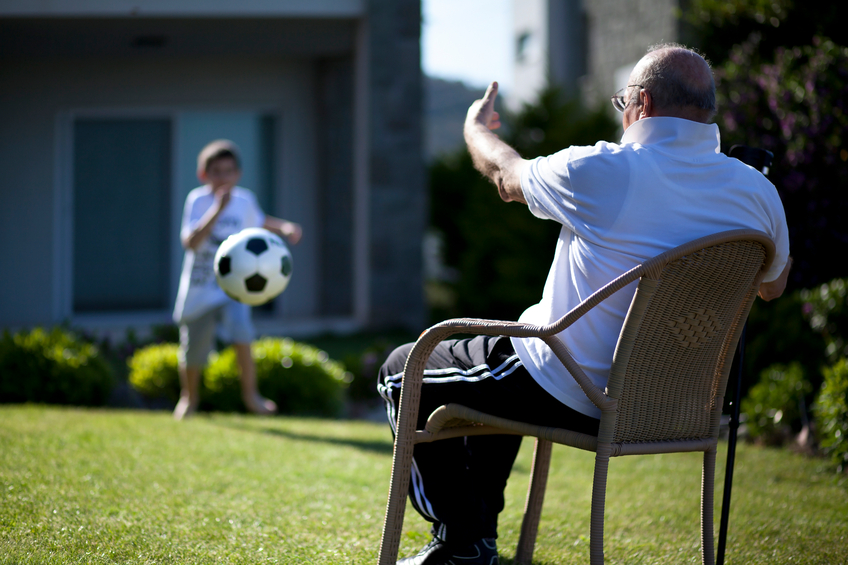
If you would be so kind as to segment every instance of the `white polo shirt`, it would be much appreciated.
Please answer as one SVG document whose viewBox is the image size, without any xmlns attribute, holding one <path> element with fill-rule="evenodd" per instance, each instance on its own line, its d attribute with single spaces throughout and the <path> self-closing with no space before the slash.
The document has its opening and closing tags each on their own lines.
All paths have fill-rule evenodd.
<svg viewBox="0 0 848 565">
<path fill-rule="evenodd" d="M 524 312 L 519 321 L 542 325 L 558 320 L 597 289 L 648 258 L 696 238 L 731 229 L 758 229 L 771 237 L 776 245 L 776 257 L 764 281 L 775 280 L 783 270 L 789 256 L 788 233 L 784 210 L 775 188 L 759 171 L 721 153 L 718 126 L 669 117 L 639 119 L 626 130 L 619 145 L 600 141 L 594 146 L 575 146 L 533 161 L 522 171 L 521 186 L 531 212 L 539 218 L 555 220 L 563 225 L 541 301 Z M 596 307 L 559 336 L 579 365 L 598 387 L 605 388 L 614 350 L 637 283 L 632 283 Z M 584 414 L 599 418 L 601 414 L 542 340 L 513 338 L 514 349 L 532 377 L 548 392 L 568 406 Z"/>
</svg>

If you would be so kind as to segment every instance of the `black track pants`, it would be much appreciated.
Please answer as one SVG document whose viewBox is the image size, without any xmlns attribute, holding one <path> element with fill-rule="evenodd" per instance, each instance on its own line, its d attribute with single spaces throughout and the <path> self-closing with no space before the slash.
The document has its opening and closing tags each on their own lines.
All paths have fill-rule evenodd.
<svg viewBox="0 0 848 565">
<path fill-rule="evenodd" d="M 504 505 L 504 489 L 521 442 L 521 436 L 498 435 L 457 438 L 415 445 L 409 495 L 414 507 L 427 520 L 433 522 L 433 534 L 446 541 L 464 543 L 497 536 L 497 518 Z M 564 405 L 541 388 L 523 367 L 508 338 L 479 336 L 473 339 L 445 341 L 437 347 L 426 365 L 417 425 L 420 430 L 434 409 L 447 403 L 456 403 L 494 415 L 541 425 L 562 427 L 597 436 L 599 420 L 579 413 Z M 386 403 L 388 417 L 394 434 L 403 367 L 412 345 L 408 344 L 395 350 L 380 370 L 378 388 Z"/>
</svg>

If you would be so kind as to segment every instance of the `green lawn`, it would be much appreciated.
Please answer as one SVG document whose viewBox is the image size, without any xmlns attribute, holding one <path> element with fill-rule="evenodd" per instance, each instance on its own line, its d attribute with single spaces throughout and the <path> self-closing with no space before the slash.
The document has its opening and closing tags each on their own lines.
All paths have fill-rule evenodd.
<svg viewBox="0 0 848 565">
<path fill-rule="evenodd" d="M 70 409 L 7 405 L 0 408 L 0 564 L 84 563 L 373 563 L 376 559 L 391 461 L 390 435 L 386 426 L 364 422 L 277 418 L 265 419 L 236 415 L 201 415 L 187 422 L 175 423 L 167 413 Z M 789 563 L 848 564 L 848 484 L 820 462 L 784 451 L 741 446 L 738 453 L 726 564 Z M 607 563 L 699 563 L 699 513 L 700 455 L 693 454 L 614 459 L 611 464 L 606 521 Z M 535 564 L 587 563 L 592 454 L 556 446 Z M 507 508 L 501 518 L 499 546 L 503 564 L 512 562 L 533 446 L 526 439 L 507 491 Z M 409 508 L 401 551 L 412 554 L 428 540 L 428 526 Z M 724 445 L 717 474 L 723 476 Z"/>
</svg>

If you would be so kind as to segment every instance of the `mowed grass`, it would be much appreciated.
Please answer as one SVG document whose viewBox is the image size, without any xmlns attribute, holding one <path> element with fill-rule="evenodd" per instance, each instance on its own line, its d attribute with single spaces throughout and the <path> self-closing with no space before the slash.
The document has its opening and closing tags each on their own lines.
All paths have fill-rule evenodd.
<svg viewBox="0 0 848 565">
<path fill-rule="evenodd" d="M 70 409 L 34 406 L 0 406 L 0 564 L 85 563 L 155 564 L 262 563 L 376 563 L 391 462 L 391 437 L 386 426 L 365 422 L 212 414 L 177 423 L 167 413 Z M 848 564 L 848 485 L 821 461 L 778 450 L 739 445 L 727 556 L 727 564 L 789 563 Z M 613 459 L 610 467 L 605 544 L 607 563 L 699 563 L 699 502 L 701 457 L 697 453 Z M 587 563 L 593 454 L 556 446 L 534 564 Z M 533 444 L 526 438 L 507 490 L 507 508 L 501 516 L 499 547 L 502 563 L 511 564 L 520 524 Z M 428 525 L 408 507 L 401 554 L 414 554 L 429 538 Z M 721 446 L 717 475 L 723 478 L 725 445 Z M 717 484 L 716 531 L 721 487 Z"/>
</svg>

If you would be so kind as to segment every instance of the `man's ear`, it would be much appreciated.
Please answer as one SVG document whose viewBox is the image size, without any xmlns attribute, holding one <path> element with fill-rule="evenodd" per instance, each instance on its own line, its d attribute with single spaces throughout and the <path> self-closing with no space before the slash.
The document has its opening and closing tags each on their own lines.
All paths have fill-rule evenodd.
<svg viewBox="0 0 848 565">
<path fill-rule="evenodd" d="M 642 107 L 640 113 L 640 119 L 653 116 L 653 110 L 652 98 L 649 91 L 641 89 L 639 93 L 641 105 Z"/>
<path fill-rule="evenodd" d="M 201 182 L 205 184 L 208 183 L 208 176 L 205 170 L 199 169 L 197 171 L 197 177 Z"/>
</svg>

